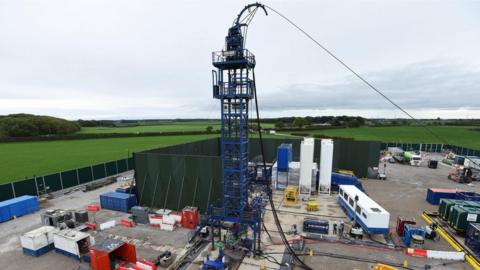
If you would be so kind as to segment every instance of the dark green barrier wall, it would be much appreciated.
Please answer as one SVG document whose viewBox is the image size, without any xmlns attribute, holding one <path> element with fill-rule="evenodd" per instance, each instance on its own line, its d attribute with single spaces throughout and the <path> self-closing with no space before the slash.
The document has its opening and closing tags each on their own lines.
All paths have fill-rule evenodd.
<svg viewBox="0 0 480 270">
<path fill-rule="evenodd" d="M 138 201 L 142 205 L 157 208 L 164 208 L 176 210 L 181 210 L 184 206 L 191 205 L 199 207 L 202 212 L 206 211 L 209 204 L 220 197 L 220 172 L 219 139 L 210 139 L 202 141 L 164 148 L 156 149 L 134 154 L 135 169 Z M 366 176 L 368 167 L 378 166 L 380 142 L 344 141 L 335 141 L 334 150 L 334 167 L 353 170 L 360 177 Z M 294 160 L 299 160 L 301 139 L 264 139 L 264 149 L 267 161 L 272 162 L 276 157 L 277 147 L 282 143 L 292 143 Z M 252 139 L 250 143 L 250 159 L 254 161 L 260 161 L 260 140 Z M 317 163 L 320 158 L 320 140 L 316 140 L 314 156 Z"/>
<path fill-rule="evenodd" d="M 0 201 L 6 200 L 10 199 L 14 197 L 13 193 L 12 184 L 2 184 L 4 185 L 0 185 Z"/>
<path fill-rule="evenodd" d="M 169 209 L 180 210 L 187 205 L 191 205 L 198 206 L 202 212 L 206 211 L 208 205 L 215 200 L 219 198 L 220 192 L 220 160 L 218 156 L 185 156 L 166 154 L 143 152 L 134 154 L 136 176 L 136 180 L 139 204 L 156 208 L 165 208 Z"/>
<path fill-rule="evenodd" d="M 36 196 L 51 192 L 59 191 L 65 188 L 69 188 L 73 187 L 106 177 L 106 174 L 110 176 L 133 169 L 133 158 L 128 158 L 109 162 L 61 172 L 24 180 L 17 181 L 7 184 L 0 185 L 0 201 L 5 200 L 24 195 L 32 195 Z"/>
</svg>

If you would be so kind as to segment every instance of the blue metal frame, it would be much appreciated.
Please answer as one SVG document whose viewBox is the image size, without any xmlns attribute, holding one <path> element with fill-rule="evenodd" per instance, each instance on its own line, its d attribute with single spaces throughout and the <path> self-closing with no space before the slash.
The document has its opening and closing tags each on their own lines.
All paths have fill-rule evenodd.
<svg viewBox="0 0 480 270">
<path fill-rule="evenodd" d="M 230 28 L 226 41 L 226 50 L 212 53 L 212 63 L 218 70 L 212 71 L 213 91 L 213 97 L 220 100 L 221 124 L 220 150 L 221 156 L 221 189 L 222 195 L 219 202 L 209 207 L 210 220 L 213 233 L 213 226 L 223 222 L 230 222 L 248 226 L 254 231 L 254 250 L 261 247 L 256 245 L 260 237 L 262 214 L 261 204 L 255 202 L 248 197 L 250 182 L 248 162 L 249 150 L 249 129 L 248 125 L 249 101 L 254 98 L 255 84 L 253 78 L 253 70 L 255 66 L 255 56 L 244 48 L 244 40 L 241 29 L 244 25 L 236 24 Z"/>
</svg>

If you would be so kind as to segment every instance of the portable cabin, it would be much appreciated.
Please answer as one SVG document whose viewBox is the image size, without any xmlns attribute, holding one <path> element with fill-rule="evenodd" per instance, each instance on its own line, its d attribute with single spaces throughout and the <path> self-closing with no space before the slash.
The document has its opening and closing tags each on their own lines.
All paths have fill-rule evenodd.
<svg viewBox="0 0 480 270">
<path fill-rule="evenodd" d="M 341 206 L 347 213 L 348 217 L 357 221 L 366 232 L 372 234 L 386 234 L 389 230 L 389 224 L 390 214 L 382 207 L 355 186 L 351 185 L 340 185 L 339 190 L 338 201 Z M 355 201 L 356 197 L 358 201 Z"/>
</svg>

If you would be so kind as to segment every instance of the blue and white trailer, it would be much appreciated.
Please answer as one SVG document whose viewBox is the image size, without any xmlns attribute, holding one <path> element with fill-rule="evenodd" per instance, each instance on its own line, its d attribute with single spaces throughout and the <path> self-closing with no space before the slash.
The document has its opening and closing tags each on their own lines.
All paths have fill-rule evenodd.
<svg viewBox="0 0 480 270">
<path fill-rule="evenodd" d="M 340 205 L 346 212 L 350 219 L 355 219 L 358 224 L 360 224 L 364 231 L 370 234 L 387 234 L 389 230 L 389 224 L 390 214 L 383 208 L 364 193 L 355 186 L 353 185 L 340 185 L 339 190 L 338 201 Z M 359 199 L 356 202 L 355 198 Z"/>
</svg>

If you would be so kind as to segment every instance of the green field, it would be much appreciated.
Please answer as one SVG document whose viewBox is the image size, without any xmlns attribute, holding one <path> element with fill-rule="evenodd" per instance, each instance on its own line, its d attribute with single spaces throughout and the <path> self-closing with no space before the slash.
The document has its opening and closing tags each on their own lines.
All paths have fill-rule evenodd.
<svg viewBox="0 0 480 270">
<path fill-rule="evenodd" d="M 75 140 L 70 140 L 39 142 L 0 143 L 0 183 L 10 182 L 35 175 L 43 175 L 60 171 L 94 164 L 112 160 L 126 158 L 128 154 L 132 152 L 201 140 L 215 137 L 216 135 L 188 135 L 184 136 L 166 136 L 144 137 L 115 138 L 99 139 Z"/>
<path fill-rule="evenodd" d="M 327 136 L 353 138 L 357 140 L 375 140 L 383 142 L 416 143 L 444 143 L 437 138 L 422 127 L 410 126 L 403 127 L 382 127 L 360 128 L 354 128 L 332 129 L 312 131 L 311 134 L 319 134 Z M 429 129 L 433 131 L 433 133 L 446 140 L 451 144 L 476 149 L 480 149 L 480 131 L 469 130 L 473 127 L 435 126 L 429 127 Z"/>
<path fill-rule="evenodd" d="M 214 130 L 220 129 L 219 121 L 215 120 L 210 121 L 190 121 L 170 122 L 166 122 L 161 124 L 149 125 L 144 125 L 124 127 L 85 127 L 81 129 L 78 133 L 82 134 L 101 133 L 131 133 L 154 132 L 165 132 L 188 131 L 205 131 L 208 126 L 212 126 Z M 273 124 L 267 123 L 262 124 L 262 128 L 273 128 Z"/>
</svg>

